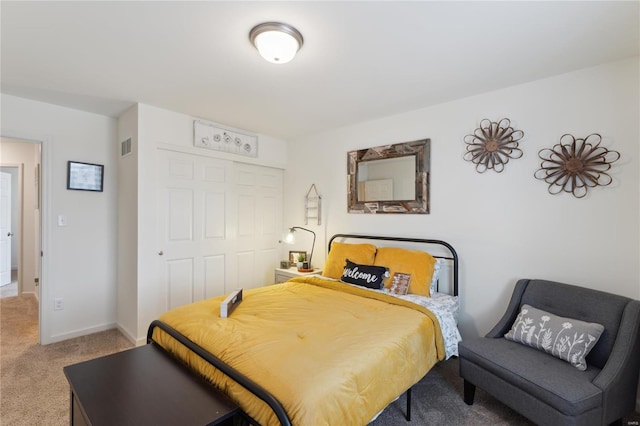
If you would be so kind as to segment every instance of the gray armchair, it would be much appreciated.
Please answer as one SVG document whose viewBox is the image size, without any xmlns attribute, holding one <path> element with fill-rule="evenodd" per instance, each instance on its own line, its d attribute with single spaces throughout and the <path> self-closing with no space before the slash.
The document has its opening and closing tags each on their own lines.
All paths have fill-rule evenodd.
<svg viewBox="0 0 640 426">
<path fill-rule="evenodd" d="M 517 282 L 511 300 L 503 317 L 484 338 L 465 340 L 459 344 L 459 357 L 460 375 L 464 380 L 464 402 L 472 405 L 476 386 L 536 423 L 547 425 L 605 425 L 618 422 L 626 415 L 634 411 L 640 366 L 640 302 L 618 295 L 550 281 L 522 279 Z M 546 353 L 502 337 L 509 331 L 524 303 L 556 315 L 604 325 L 604 331 L 596 344 L 586 358 L 587 371 L 580 371 L 569 363 Z"/>
</svg>

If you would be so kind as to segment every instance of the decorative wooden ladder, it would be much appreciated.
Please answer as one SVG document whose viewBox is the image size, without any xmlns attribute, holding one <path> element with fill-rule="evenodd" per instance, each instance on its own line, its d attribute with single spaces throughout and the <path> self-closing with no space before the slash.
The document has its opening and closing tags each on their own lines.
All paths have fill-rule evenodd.
<svg viewBox="0 0 640 426">
<path fill-rule="evenodd" d="M 317 225 L 321 225 L 321 197 L 318 192 L 314 184 L 312 184 L 305 197 L 305 225 L 308 225 L 309 219 L 317 219 Z"/>
</svg>

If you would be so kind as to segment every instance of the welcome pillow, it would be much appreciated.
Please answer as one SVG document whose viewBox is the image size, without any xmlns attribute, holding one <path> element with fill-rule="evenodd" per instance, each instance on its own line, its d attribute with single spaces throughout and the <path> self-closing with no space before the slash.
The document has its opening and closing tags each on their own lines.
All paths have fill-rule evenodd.
<svg viewBox="0 0 640 426">
<path fill-rule="evenodd" d="M 587 366 L 585 358 L 596 344 L 604 330 L 602 325 L 554 315 L 548 312 L 524 304 L 511 329 L 504 337 L 509 340 L 526 345 L 550 354 L 569 363 L 582 371 L 586 370 Z"/>
<path fill-rule="evenodd" d="M 341 281 L 348 283 L 354 284 L 373 289 L 380 289 L 384 288 L 384 280 L 389 277 L 389 270 L 385 267 L 366 265 L 357 264 L 346 258 L 346 265 L 343 271 Z"/>
</svg>

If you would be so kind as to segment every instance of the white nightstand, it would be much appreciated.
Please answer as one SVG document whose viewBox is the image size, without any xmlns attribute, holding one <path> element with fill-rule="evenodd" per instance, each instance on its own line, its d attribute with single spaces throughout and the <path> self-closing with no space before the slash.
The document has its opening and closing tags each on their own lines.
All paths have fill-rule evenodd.
<svg viewBox="0 0 640 426">
<path fill-rule="evenodd" d="M 295 266 L 294 267 L 285 269 L 281 268 L 275 268 L 275 283 L 281 283 L 295 277 L 319 274 L 322 272 L 320 268 L 314 268 L 313 272 L 299 272 Z"/>
</svg>

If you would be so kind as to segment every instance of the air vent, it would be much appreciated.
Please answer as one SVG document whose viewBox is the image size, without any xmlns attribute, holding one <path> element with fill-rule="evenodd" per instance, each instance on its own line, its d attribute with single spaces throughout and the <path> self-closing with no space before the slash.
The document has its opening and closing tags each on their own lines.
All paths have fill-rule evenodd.
<svg viewBox="0 0 640 426">
<path fill-rule="evenodd" d="M 131 145 L 131 138 L 129 138 L 121 142 L 121 157 L 124 157 L 130 154 L 132 150 Z"/>
</svg>

